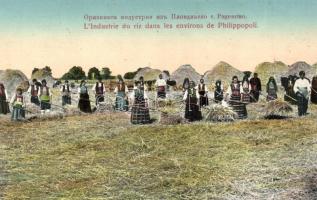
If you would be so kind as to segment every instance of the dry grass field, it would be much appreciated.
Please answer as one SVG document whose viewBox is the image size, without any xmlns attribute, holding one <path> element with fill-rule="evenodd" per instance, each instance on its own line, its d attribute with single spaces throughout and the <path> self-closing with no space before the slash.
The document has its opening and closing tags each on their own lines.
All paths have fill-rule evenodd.
<svg viewBox="0 0 317 200">
<path fill-rule="evenodd" d="M 27 122 L 11 123 L 8 116 L 0 117 L 0 199 L 7 199 L 317 199 L 317 106 L 311 105 L 308 116 L 300 118 L 293 114 L 291 118 L 284 120 L 265 120 L 258 116 L 264 105 L 257 104 L 248 106 L 250 120 L 237 121 L 230 123 L 214 123 L 200 122 L 175 125 L 160 125 L 157 113 L 151 113 L 157 120 L 151 125 L 130 125 L 129 120 L 129 113 L 112 113 L 72 116 L 59 119 L 37 119 Z"/>
</svg>

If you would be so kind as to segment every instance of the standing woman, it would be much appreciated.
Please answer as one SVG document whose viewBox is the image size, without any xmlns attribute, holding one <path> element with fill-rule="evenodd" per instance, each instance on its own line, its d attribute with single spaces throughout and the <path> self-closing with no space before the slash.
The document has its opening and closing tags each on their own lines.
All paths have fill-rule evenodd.
<svg viewBox="0 0 317 200">
<path fill-rule="evenodd" d="M 0 114 L 4 114 L 4 115 L 10 112 L 8 102 L 8 97 L 7 92 L 3 84 L 4 83 L 0 83 Z"/>
<path fill-rule="evenodd" d="M 24 119 L 25 117 L 25 112 L 24 107 L 25 109 L 25 103 L 22 89 L 21 88 L 17 88 L 16 93 L 12 98 L 10 102 L 13 108 L 11 120 L 14 121 L 19 121 Z"/>
<path fill-rule="evenodd" d="M 89 94 L 88 89 L 86 85 L 86 81 L 84 80 L 82 80 L 80 84 L 80 87 L 78 88 L 79 98 L 78 106 L 81 111 L 86 113 L 90 113 L 92 112 L 89 98 Z"/>
<path fill-rule="evenodd" d="M 131 117 L 130 119 L 132 124 L 146 124 L 151 122 L 150 119 L 150 117 L 148 105 L 148 98 L 145 90 L 145 86 L 143 81 L 143 77 L 140 77 L 139 81 L 137 81 L 134 88 L 132 93 L 131 94 L 131 98 L 133 102 L 133 104 L 131 112 Z"/>
<path fill-rule="evenodd" d="M 46 111 L 46 112 L 50 111 L 51 107 L 52 93 L 51 95 L 50 89 L 47 85 L 47 83 L 45 79 L 43 79 L 42 82 L 42 86 L 40 87 L 39 96 L 41 107 L 41 109 L 42 113 Z"/>
<path fill-rule="evenodd" d="M 314 76 L 312 80 L 311 96 L 311 101 L 313 104 L 317 104 L 317 76 Z"/>
<path fill-rule="evenodd" d="M 251 89 L 249 81 L 247 76 L 245 76 L 242 81 L 242 87 L 241 96 L 242 94 L 241 98 L 242 102 L 246 103 L 250 103 L 251 99 L 250 92 Z"/>
<path fill-rule="evenodd" d="M 221 80 L 217 80 L 215 84 L 215 90 L 214 94 L 215 102 L 217 103 L 221 103 L 221 102 L 223 99 L 223 86 L 221 82 Z"/>
<path fill-rule="evenodd" d="M 276 82 L 274 78 L 275 77 L 270 77 L 266 87 L 267 95 L 267 101 L 269 101 L 276 100 L 277 98 L 277 92 L 278 90 Z"/>
<path fill-rule="evenodd" d="M 195 87 L 195 83 L 192 81 L 189 82 L 189 87 L 185 92 L 183 99 L 186 103 L 185 114 L 185 118 L 189 120 L 190 121 L 194 121 L 201 120 L 202 118 L 202 114 L 200 110 L 198 98 L 200 96 L 198 91 Z"/>
<path fill-rule="evenodd" d="M 247 113 L 246 104 L 241 101 L 241 97 L 242 87 L 239 82 L 237 76 L 233 76 L 231 85 L 229 86 L 227 91 L 226 94 L 226 98 L 227 100 L 229 96 L 230 97 L 229 102 L 229 104 L 232 108 L 238 115 L 239 119 L 243 119 L 247 118 Z"/>
<path fill-rule="evenodd" d="M 128 88 L 127 87 L 122 79 L 119 79 L 119 80 L 114 92 L 115 92 L 116 96 L 116 106 L 115 104 L 116 110 L 124 111 L 126 111 L 128 110 L 127 99 Z"/>
</svg>

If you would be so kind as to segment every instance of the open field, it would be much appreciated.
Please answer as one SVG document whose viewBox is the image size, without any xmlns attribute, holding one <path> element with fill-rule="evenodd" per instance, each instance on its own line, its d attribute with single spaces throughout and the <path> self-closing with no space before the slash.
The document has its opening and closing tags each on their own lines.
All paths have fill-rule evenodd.
<svg viewBox="0 0 317 200">
<path fill-rule="evenodd" d="M 138 126 L 130 125 L 128 113 L 115 113 L 74 116 L 53 120 L 39 120 L 23 123 L 11 123 L 8 116 L 0 118 L 1 133 L 0 138 L 1 167 L 0 172 L 0 197 L 4 199 L 188 199 L 317 199 L 317 139 L 316 106 L 312 106 L 308 117 L 300 118 L 293 118 L 285 120 L 267 120 L 259 119 L 239 121 L 232 123 L 209 123 L 201 122 L 168 126 L 159 125 L 157 121 L 153 125 Z"/>
</svg>

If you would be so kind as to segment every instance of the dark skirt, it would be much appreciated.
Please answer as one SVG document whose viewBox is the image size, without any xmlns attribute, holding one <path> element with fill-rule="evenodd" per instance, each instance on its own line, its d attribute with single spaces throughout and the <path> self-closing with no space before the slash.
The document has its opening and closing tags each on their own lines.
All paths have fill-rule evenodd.
<svg viewBox="0 0 317 200">
<path fill-rule="evenodd" d="M 68 104 L 71 105 L 71 97 L 67 95 L 63 95 L 65 96 L 62 96 L 62 106 L 64 106 Z"/>
<path fill-rule="evenodd" d="M 229 104 L 232 108 L 234 112 L 236 112 L 238 114 L 238 118 L 240 119 L 244 119 L 247 118 L 247 113 L 246 104 L 242 102 L 239 101 L 241 100 L 240 96 L 236 96 L 232 95 L 230 99 Z"/>
<path fill-rule="evenodd" d="M 24 119 L 25 117 L 25 110 L 21 107 L 23 106 L 14 106 L 13 109 L 11 119 L 13 121 L 19 121 Z"/>
<path fill-rule="evenodd" d="M 5 114 L 10 113 L 9 105 L 5 98 L 4 97 L 0 97 L 0 114 Z"/>
<path fill-rule="evenodd" d="M 214 93 L 215 102 L 218 103 L 220 103 L 223 99 L 223 92 L 221 91 L 217 91 L 217 89 Z"/>
<path fill-rule="evenodd" d="M 275 90 L 268 90 L 267 99 L 267 101 L 272 101 L 277 99 L 277 94 Z"/>
<path fill-rule="evenodd" d="M 308 99 L 307 99 L 302 95 L 299 93 L 297 95 L 298 114 L 300 116 L 302 116 L 307 114 L 308 104 Z"/>
<path fill-rule="evenodd" d="M 131 117 L 130 119 L 132 124 L 146 124 L 151 122 L 150 120 L 150 116 L 148 106 L 147 108 L 145 100 L 140 100 L 136 99 L 132 107 L 131 112 Z"/>
<path fill-rule="evenodd" d="M 250 102 L 258 102 L 259 98 L 260 92 L 255 90 L 251 90 L 250 95 L 251 99 L 250 97 Z"/>
<path fill-rule="evenodd" d="M 157 94 L 157 98 L 160 98 L 165 99 L 166 97 L 166 92 L 164 91 L 158 91 Z"/>
<path fill-rule="evenodd" d="M 116 98 L 116 102 L 115 104 L 116 110 L 125 111 L 129 110 L 128 109 L 127 101 L 125 97 L 125 92 L 118 92 Z"/>
<path fill-rule="evenodd" d="M 31 103 L 35 103 L 33 104 L 40 106 L 40 102 L 38 96 L 31 96 Z"/>
<path fill-rule="evenodd" d="M 80 94 L 80 98 L 78 104 L 79 109 L 83 112 L 87 113 L 91 113 L 92 112 L 90 103 L 89 96 L 88 94 Z"/>
<path fill-rule="evenodd" d="M 197 104 L 197 99 L 195 98 L 191 98 L 189 102 L 189 100 L 186 100 L 185 117 L 187 119 L 190 121 L 197 121 L 202 119 L 202 114 L 198 105 Z"/>
<path fill-rule="evenodd" d="M 208 106 L 209 104 L 208 97 L 202 96 L 200 96 L 200 106 Z"/>
<path fill-rule="evenodd" d="M 317 104 L 317 88 L 312 88 L 311 95 L 311 101 L 313 104 Z"/>
<path fill-rule="evenodd" d="M 41 100 L 40 104 L 42 104 L 40 106 L 41 110 L 47 110 L 51 109 L 51 105 L 50 101 L 47 101 Z"/>
</svg>

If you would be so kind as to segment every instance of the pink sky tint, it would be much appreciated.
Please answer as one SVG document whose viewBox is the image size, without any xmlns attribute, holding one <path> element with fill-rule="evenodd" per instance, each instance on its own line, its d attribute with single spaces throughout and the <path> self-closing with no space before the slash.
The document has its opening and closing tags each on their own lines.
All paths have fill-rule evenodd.
<svg viewBox="0 0 317 200">
<path fill-rule="evenodd" d="M 292 34 L 288 35 L 258 34 L 253 36 L 240 34 L 225 34 L 223 35 L 210 33 L 210 38 L 207 34 L 199 35 L 162 35 L 157 37 L 151 36 L 114 36 L 108 37 L 100 35 L 91 37 L 87 36 L 58 36 L 52 35 L 5 37 L 0 37 L 0 69 L 17 69 L 21 70 L 29 77 L 33 68 L 38 67 L 51 66 L 54 77 L 60 77 L 71 67 L 75 65 L 82 66 L 87 72 L 89 68 L 95 66 L 100 67 L 109 67 L 113 72 L 113 74 L 123 74 L 129 71 L 133 71 L 140 67 L 148 66 L 160 69 L 166 69 L 172 72 L 181 65 L 186 64 L 191 64 L 200 74 L 210 69 L 220 61 L 225 61 L 237 68 L 241 70 L 253 70 L 257 64 L 266 61 L 280 60 L 287 64 L 292 64 L 297 61 L 305 61 L 310 64 L 317 63 L 317 37 L 313 34 Z"/>
</svg>

